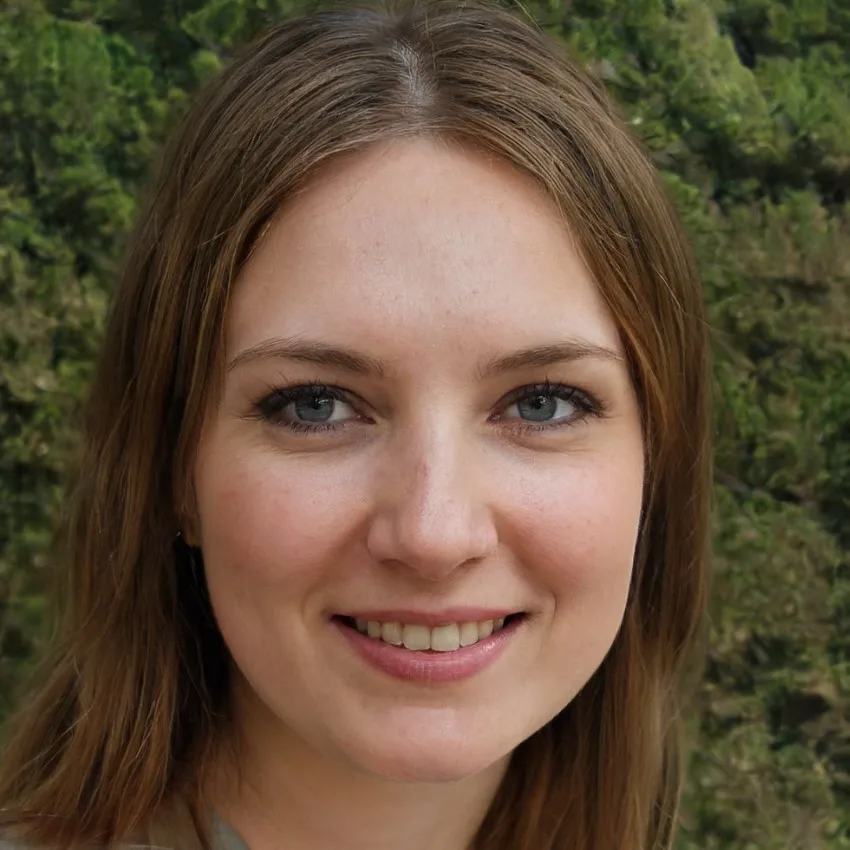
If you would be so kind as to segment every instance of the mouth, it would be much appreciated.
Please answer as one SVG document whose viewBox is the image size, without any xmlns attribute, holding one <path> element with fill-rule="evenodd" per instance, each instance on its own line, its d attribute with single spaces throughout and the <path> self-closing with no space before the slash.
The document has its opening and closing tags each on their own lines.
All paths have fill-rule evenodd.
<svg viewBox="0 0 850 850">
<path fill-rule="evenodd" d="M 361 619 L 343 615 L 336 615 L 332 619 L 344 628 L 353 631 L 374 641 L 421 654 L 433 654 L 450 653 L 476 645 L 502 632 L 512 631 L 527 615 L 523 612 L 517 612 L 499 618 L 482 620 L 448 623 L 432 627 L 424 624 L 393 622 Z"/>
</svg>

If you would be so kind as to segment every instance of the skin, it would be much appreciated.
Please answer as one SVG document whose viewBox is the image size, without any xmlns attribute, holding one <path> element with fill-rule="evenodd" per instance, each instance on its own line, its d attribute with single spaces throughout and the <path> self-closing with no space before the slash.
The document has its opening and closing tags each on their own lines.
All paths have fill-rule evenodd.
<svg viewBox="0 0 850 850">
<path fill-rule="evenodd" d="M 622 622 L 637 538 L 644 470 L 639 414 L 616 327 L 553 205 L 527 177 L 484 155 L 434 141 L 409 140 L 376 147 L 338 161 L 278 215 L 237 282 L 226 327 L 228 370 L 221 398 L 209 415 L 197 456 L 195 536 L 201 545 L 214 612 L 237 669 L 234 700 L 241 782 L 224 756 L 209 796 L 255 850 L 277 847 L 462 848 L 468 845 L 506 769 L 509 753 L 566 707 L 602 662 Z M 527 614 L 498 660 L 469 680 L 434 685 L 401 681 L 364 663 L 329 619 L 335 613 L 393 606 L 434 612 L 457 604 L 502 607 Z M 287 423 L 303 423 L 304 403 L 266 401 L 275 388 L 318 383 L 346 390 L 345 401 L 322 401 L 335 427 L 321 432 L 294 433 Z M 287 356 L 266 349 L 297 338 L 349 350 L 381 364 L 379 375 Z M 486 364 L 527 348 L 567 343 L 600 349 L 576 360 L 520 365 L 482 377 Z M 511 392 L 543 383 L 581 389 L 602 411 L 550 393 L 540 402 L 547 420 L 531 421 L 534 394 L 516 403 Z"/>
</svg>

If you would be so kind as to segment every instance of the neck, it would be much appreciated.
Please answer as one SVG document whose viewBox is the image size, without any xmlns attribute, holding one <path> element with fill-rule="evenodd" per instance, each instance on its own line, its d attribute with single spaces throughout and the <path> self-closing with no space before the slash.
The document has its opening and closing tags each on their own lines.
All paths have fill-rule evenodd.
<svg viewBox="0 0 850 850">
<path fill-rule="evenodd" d="M 450 782 L 428 783 L 397 782 L 370 774 L 345 761 L 320 753 L 279 722 L 259 719 L 250 709 L 246 714 L 236 711 L 237 744 L 221 750 L 210 791 L 210 801 L 216 812 L 238 832 L 252 850 L 277 850 L 281 847 L 316 850 L 398 850 L 401 846 L 407 850 L 468 850 L 506 771 L 507 758 L 474 776 Z"/>
</svg>

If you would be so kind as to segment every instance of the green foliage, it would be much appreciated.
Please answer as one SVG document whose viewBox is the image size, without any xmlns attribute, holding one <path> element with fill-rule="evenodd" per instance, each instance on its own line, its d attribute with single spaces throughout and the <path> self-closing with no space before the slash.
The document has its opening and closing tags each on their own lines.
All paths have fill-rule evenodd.
<svg viewBox="0 0 850 850">
<path fill-rule="evenodd" d="M 839 0 L 550 0 L 522 5 L 600 75 L 661 168 L 692 238 L 705 283 L 716 353 L 716 530 L 711 652 L 694 719 L 695 748 L 680 850 L 837 850 L 850 847 L 850 527 L 850 128 L 850 2 Z M 22 678 L 40 638 L 51 528 L 61 507 L 62 484 L 117 258 L 157 146 L 190 92 L 255 33 L 306 5 L 295 0 L 25 0 L 0 9 L 0 608 L 0 704 Z"/>
</svg>

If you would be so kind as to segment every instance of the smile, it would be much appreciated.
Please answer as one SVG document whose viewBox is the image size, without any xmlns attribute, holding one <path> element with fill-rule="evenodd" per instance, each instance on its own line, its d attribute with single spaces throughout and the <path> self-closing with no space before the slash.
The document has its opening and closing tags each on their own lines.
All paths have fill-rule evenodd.
<svg viewBox="0 0 850 850">
<path fill-rule="evenodd" d="M 458 682 L 473 677 L 495 662 L 524 629 L 527 617 L 523 612 L 511 615 L 481 620 L 468 620 L 431 626 L 425 624 L 363 619 L 339 615 L 332 617 L 331 621 L 340 635 L 359 658 L 370 666 L 394 678 L 431 686 Z"/>
<path fill-rule="evenodd" d="M 358 632 L 371 638 L 414 651 L 454 652 L 463 647 L 471 646 L 501 630 L 505 626 L 506 618 L 501 617 L 496 619 L 446 624 L 433 627 L 425 625 L 346 618 L 341 618 L 347 626 L 356 628 Z"/>
</svg>

